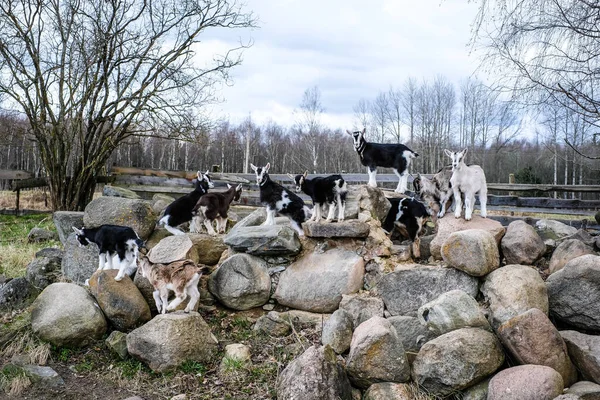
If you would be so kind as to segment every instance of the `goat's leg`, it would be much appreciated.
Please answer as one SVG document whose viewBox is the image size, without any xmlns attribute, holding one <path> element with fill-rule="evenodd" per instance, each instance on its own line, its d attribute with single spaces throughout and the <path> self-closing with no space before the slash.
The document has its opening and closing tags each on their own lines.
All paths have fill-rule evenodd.
<svg viewBox="0 0 600 400">
<path fill-rule="evenodd" d="M 455 208 L 454 214 L 455 218 L 460 218 L 462 210 L 462 203 L 461 194 L 459 190 L 457 189 L 453 189 L 453 194 L 454 198 Z"/>
<path fill-rule="evenodd" d="M 420 238 L 417 234 L 417 236 L 414 240 L 412 246 L 413 250 L 413 254 L 414 258 L 421 258 L 420 251 Z"/>
<path fill-rule="evenodd" d="M 168 300 L 168 296 L 169 292 L 166 288 L 162 290 L 161 289 L 160 296 L 162 304 L 162 310 L 158 310 L 163 314 L 166 314 L 167 310 Z"/>
<path fill-rule="evenodd" d="M 479 197 L 481 212 L 481 217 L 486 218 L 487 216 L 487 188 L 482 188 L 479 193 Z"/>
<path fill-rule="evenodd" d="M 472 217 L 473 207 L 475 202 L 475 198 L 474 194 L 470 193 L 465 193 L 465 220 L 469 221 Z"/>
<path fill-rule="evenodd" d="M 183 292 L 179 293 L 176 294 L 176 298 L 169 303 L 167 307 L 167 311 L 171 311 L 175 309 L 185 300 L 187 296 L 187 292 L 184 287 Z"/>
<path fill-rule="evenodd" d="M 204 222 L 204 224 L 208 232 L 208 234 L 213 236 L 217 234 L 214 229 L 211 220 L 205 219 Z"/>
<path fill-rule="evenodd" d="M 338 222 L 340 222 L 344 221 L 345 215 L 346 200 L 341 198 L 343 197 L 342 196 L 338 194 L 337 196 L 338 216 Z"/>
<path fill-rule="evenodd" d="M 189 229 L 190 233 L 200 233 L 200 217 L 196 216 L 194 216 L 191 221 L 190 223 L 190 227 Z"/>
<path fill-rule="evenodd" d="M 328 215 L 326 221 L 327 222 L 332 222 L 335 212 L 335 203 L 333 202 L 328 202 L 330 203 L 325 203 L 329 205 Z"/>
<path fill-rule="evenodd" d="M 105 265 L 105 261 L 106 253 L 99 253 L 99 265 L 98 270 L 103 270 Z"/>
<path fill-rule="evenodd" d="M 187 313 L 195 310 L 196 305 L 199 299 L 200 295 L 198 288 L 198 282 L 200 278 L 200 274 L 195 274 L 193 278 L 191 279 L 186 287 L 190 296 L 190 299 L 184 311 Z"/>
<path fill-rule="evenodd" d="M 448 201 L 452 194 L 448 195 L 449 194 L 442 194 L 440 201 L 440 209 L 437 215 L 438 218 L 442 218 L 445 214 L 447 210 L 446 207 Z"/>
<path fill-rule="evenodd" d="M 161 299 L 160 292 L 159 290 L 155 290 L 153 293 L 153 297 L 155 301 L 156 306 L 158 313 L 161 313 L 162 307 L 162 303 Z"/>
<path fill-rule="evenodd" d="M 407 188 L 407 184 L 408 176 L 407 172 L 405 170 L 402 174 L 396 169 L 394 167 L 394 173 L 398 176 L 399 180 L 398 186 L 395 190 L 396 193 L 402 193 L 406 192 Z"/>
<path fill-rule="evenodd" d="M 115 281 L 120 281 L 124 278 L 126 269 L 128 264 L 125 259 L 121 259 L 119 256 L 119 271 L 116 277 L 115 276 Z"/>
<path fill-rule="evenodd" d="M 299 236 L 304 236 L 304 232 L 301 226 L 298 222 L 293 219 L 290 218 L 290 223 L 292 228 L 296 231 Z"/>
<path fill-rule="evenodd" d="M 267 214 L 265 222 L 261 225 L 275 225 L 275 215 L 276 211 L 271 209 L 268 206 L 266 209 L 266 214 Z"/>
<path fill-rule="evenodd" d="M 369 177 L 368 186 L 373 187 L 377 187 L 376 178 L 377 171 L 376 167 L 370 168 L 372 167 L 368 167 L 367 170 Z"/>
<path fill-rule="evenodd" d="M 183 235 L 186 234 L 182 231 L 176 228 L 169 225 L 164 225 L 165 229 L 171 233 L 171 234 L 176 235 Z"/>
</svg>

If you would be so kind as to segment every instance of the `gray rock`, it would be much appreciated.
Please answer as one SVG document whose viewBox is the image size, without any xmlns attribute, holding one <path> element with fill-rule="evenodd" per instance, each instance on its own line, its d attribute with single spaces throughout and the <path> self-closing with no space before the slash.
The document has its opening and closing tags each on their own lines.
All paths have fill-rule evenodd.
<svg viewBox="0 0 600 400">
<path fill-rule="evenodd" d="M 548 292 L 550 313 L 558 319 L 579 328 L 591 331 L 600 331 L 600 256 L 590 255 L 584 255 L 569 261 L 564 268 L 549 276 L 546 282 Z"/>
<path fill-rule="evenodd" d="M 269 226 L 249 226 L 232 229 L 224 239 L 224 243 L 232 248 L 235 252 L 243 252 L 254 255 L 261 256 L 279 256 L 294 255 L 299 253 L 301 249 L 301 244 L 295 231 L 288 226 L 271 225 Z"/>
<path fill-rule="evenodd" d="M 62 260 L 61 267 L 61 272 L 64 277 L 78 284 L 83 285 L 99 267 L 99 251 L 97 245 L 92 243 L 86 246 L 81 246 L 77 240 L 75 234 L 71 232 L 65 244 L 65 254 Z"/>
<path fill-rule="evenodd" d="M 375 383 L 369 387 L 362 400 L 409 400 L 414 399 L 410 385 L 390 382 L 382 382 L 380 383 Z"/>
<path fill-rule="evenodd" d="M 68 236 L 73 233 L 72 227 L 75 227 L 79 229 L 83 226 L 83 222 L 84 212 L 62 211 L 57 211 L 53 213 L 53 221 L 57 230 L 61 243 L 66 246 Z"/>
<path fill-rule="evenodd" d="M 271 281 L 268 271 L 267 264 L 262 259 L 246 254 L 237 254 L 225 260 L 210 276 L 208 286 L 210 291 L 221 303 L 230 308 L 238 310 L 246 310 L 263 305 L 269 300 L 271 287 Z"/>
<path fill-rule="evenodd" d="M 600 211 L 598 211 L 595 215 L 595 219 L 598 225 L 599 223 L 600 225 Z"/>
<path fill-rule="evenodd" d="M 52 247 L 48 248 L 46 248 L 42 249 L 35 253 L 35 257 L 38 258 L 44 257 L 49 258 L 55 260 L 60 264 L 60 262 L 64 256 L 64 251 L 58 248 Z"/>
<path fill-rule="evenodd" d="M 203 363 L 211 361 L 218 351 L 218 341 L 211 332 L 209 326 L 199 314 L 195 312 L 185 313 L 181 311 L 171 313 L 158 315 L 149 322 L 133 331 L 127 335 L 127 348 L 130 355 L 148 364 L 151 369 L 156 372 L 164 372 L 176 368 L 186 361 L 191 360 Z"/>
<path fill-rule="evenodd" d="M 548 314 L 548 293 L 544 282 L 537 271 L 529 266 L 521 265 L 507 265 L 494 271 L 485 277 L 484 283 L 481 290 L 486 300 L 489 304 L 490 312 L 490 321 L 495 328 L 512 318 L 527 311 L 532 308 L 536 308 Z"/>
<path fill-rule="evenodd" d="M 283 312 L 279 313 L 279 316 L 286 321 L 294 325 L 299 324 L 311 324 L 315 326 L 315 328 L 319 328 L 323 326 L 331 316 L 333 314 L 316 313 L 299 310 L 290 310 Z"/>
<path fill-rule="evenodd" d="M 352 317 L 353 326 L 357 327 L 362 323 L 374 316 L 383 317 L 384 309 L 384 304 L 381 298 L 361 294 L 355 294 L 351 295 L 342 295 L 342 299 L 339 305 L 339 308 L 347 311 Z"/>
<path fill-rule="evenodd" d="M 347 351 L 350 347 L 353 331 L 353 326 L 352 317 L 348 312 L 343 309 L 337 309 L 331 316 L 323 326 L 321 342 L 324 345 L 329 345 L 337 354 L 341 354 Z"/>
<path fill-rule="evenodd" d="M 250 348 L 246 345 L 237 343 L 235 344 L 230 344 L 225 347 L 225 357 L 231 359 L 240 361 L 247 362 L 251 360 Z"/>
<path fill-rule="evenodd" d="M 322 222 L 307 222 L 302 225 L 305 233 L 307 237 L 328 238 L 334 238 L 338 237 L 351 238 L 366 238 L 369 234 L 370 226 L 365 222 L 361 222 L 357 220 L 349 220 L 347 221 L 331 223 Z"/>
<path fill-rule="evenodd" d="M 364 260 L 354 252 L 337 248 L 320 253 L 311 253 L 301 258 L 292 264 L 280 275 L 278 284 L 274 297 L 280 304 L 297 309 L 315 312 L 331 312 L 338 308 L 342 295 L 356 293 L 362 287 L 364 275 Z"/>
<path fill-rule="evenodd" d="M 34 227 L 28 234 L 27 238 L 29 243 L 41 243 L 49 241 L 58 239 L 57 233 L 43 228 Z"/>
<path fill-rule="evenodd" d="M 584 379 L 600 383 L 600 336 L 584 334 L 579 332 L 570 330 L 571 331 L 560 331 L 560 334 L 566 344 L 570 357 L 577 368 L 581 373 Z"/>
<path fill-rule="evenodd" d="M 464 328 L 447 333 L 428 342 L 422 346 L 414 361 L 412 375 L 414 381 L 431 394 L 443 396 L 469 387 L 495 372 L 504 363 L 504 355 L 502 346 L 493 333 L 477 328 Z"/>
<path fill-rule="evenodd" d="M 21 277 L 12 279 L 0 286 L 0 311 L 14 310 L 26 307 L 35 300 L 35 298 L 39 292 L 26 278 Z"/>
<path fill-rule="evenodd" d="M 486 230 L 478 229 L 468 229 L 461 231 L 452 233 L 448 237 L 441 248 L 442 258 L 449 265 L 470 275 L 479 277 L 486 275 L 499 267 L 500 261 L 498 246 L 493 235 Z"/>
<path fill-rule="evenodd" d="M 567 387 L 577 380 L 577 372 L 569 357 L 566 346 L 558 331 L 550 321 L 545 313 L 537 309 L 531 309 L 526 312 L 515 317 L 504 323 L 498 328 L 497 333 L 504 346 L 512 355 L 515 361 L 521 364 L 545 365 L 554 369 L 561 374 L 564 383 Z"/>
<path fill-rule="evenodd" d="M 149 307 L 152 315 L 157 314 L 158 312 L 153 295 L 153 293 L 155 290 L 153 286 L 147 278 L 143 277 L 141 273 L 136 273 L 133 282 L 145 300 Z"/>
<path fill-rule="evenodd" d="M 233 234 L 239 229 L 244 227 L 257 226 L 261 225 L 266 219 L 266 209 L 263 207 L 261 207 L 256 209 L 249 214 L 241 220 L 236 223 L 229 233 Z"/>
<path fill-rule="evenodd" d="M 256 331 L 267 334 L 273 336 L 287 336 L 291 332 L 291 328 L 290 323 L 286 321 L 281 318 L 278 312 L 272 311 L 258 318 L 253 328 Z"/>
<path fill-rule="evenodd" d="M 360 388 L 367 388 L 372 384 L 378 382 L 391 382 L 402 383 L 410 380 L 410 367 L 400 338 L 391 323 L 382 317 L 373 317 L 356 328 L 353 335 L 349 354 L 347 359 L 346 368 L 350 379 L 354 385 Z"/>
<path fill-rule="evenodd" d="M 107 319 L 117 330 L 124 331 L 128 331 L 137 327 L 145 323 L 151 319 L 151 314 L 149 306 L 143 296 L 128 276 L 125 276 L 120 282 L 115 280 L 118 271 L 117 269 L 96 271 L 91 277 L 89 283 L 91 293 L 95 298 Z"/>
<path fill-rule="evenodd" d="M 535 228 L 544 239 L 559 239 L 574 235 L 577 231 L 576 227 L 572 227 L 558 221 L 545 219 L 541 219 L 535 223 Z"/>
<path fill-rule="evenodd" d="M 153 231 L 156 224 L 157 216 L 148 202 L 141 200 L 119 198 L 102 196 L 91 201 L 85 208 L 84 221 L 84 226 L 90 228 L 97 227 L 106 224 L 111 224 L 131 227 L 138 235 L 141 239 L 147 239 Z"/>
<path fill-rule="evenodd" d="M 42 290 L 49 285 L 57 281 L 60 277 L 61 265 L 61 259 L 45 257 L 38 257 L 28 264 L 26 271 L 26 279 L 35 287 L 40 290 Z"/>
<path fill-rule="evenodd" d="M 419 320 L 436 336 L 458 329 L 468 327 L 480 328 L 492 331 L 491 328 L 485 316 L 474 298 L 461 290 L 452 290 L 441 295 L 432 301 L 425 304 L 419 308 L 417 312 Z"/>
<path fill-rule="evenodd" d="M 277 400 L 352 400 L 351 387 L 343 367 L 338 365 L 335 353 L 331 348 L 311 346 L 301 355 L 290 363 L 283 371 L 277 379 Z"/>
<path fill-rule="evenodd" d="M 43 387 L 57 388 L 65 385 L 65 383 L 61 376 L 54 370 L 50 367 L 44 366 L 29 365 L 25 365 L 21 367 L 25 373 L 32 383 L 38 384 Z"/>
<path fill-rule="evenodd" d="M 422 346 L 424 344 L 435 337 L 433 333 L 427 330 L 427 326 L 420 321 L 417 317 L 405 316 L 393 316 L 388 318 L 388 321 L 393 325 L 402 341 L 405 352 L 417 353 Z"/>
<path fill-rule="evenodd" d="M 578 396 L 579 399 L 584 400 L 596 400 L 600 398 L 600 385 L 596 383 L 587 381 L 580 381 L 575 383 L 565 390 L 565 393 L 568 394 Z"/>
<path fill-rule="evenodd" d="M 508 226 L 506 233 L 502 239 L 501 244 L 503 254 L 506 260 L 506 264 L 514 264 L 531 265 L 545 254 L 546 247 L 542 239 L 537 233 L 533 227 L 521 220 L 510 222 Z"/>
<path fill-rule="evenodd" d="M 154 263 L 168 264 L 175 261 L 189 259 L 196 263 L 208 265 L 216 265 L 220 259 L 222 254 L 227 248 L 220 237 L 203 234 L 186 234 L 184 235 L 177 235 L 164 237 L 158 243 L 154 245 L 148 255 L 151 262 Z"/>
<path fill-rule="evenodd" d="M 549 273 L 551 274 L 563 268 L 566 264 L 568 262 L 573 259 L 583 255 L 594 254 L 593 248 L 576 239 L 567 239 L 560 244 L 553 253 L 549 265 Z"/>
<path fill-rule="evenodd" d="M 468 388 L 462 392 L 461 400 L 487 400 L 489 382 L 491 378 L 489 378 L 475 385 Z"/>
<path fill-rule="evenodd" d="M 585 230 L 583 229 L 579 229 L 575 234 L 568 236 L 563 239 L 563 241 L 568 240 L 578 240 L 585 244 L 585 245 L 589 246 L 593 248 L 595 243 L 596 237 L 592 235 Z"/>
<path fill-rule="evenodd" d="M 457 219 L 450 216 L 448 217 L 438 219 L 437 224 L 437 232 L 435 238 L 431 241 L 430 248 L 431 255 L 437 260 L 442 260 L 441 249 L 444 243 L 451 234 L 455 232 L 471 229 L 481 229 L 491 233 L 499 244 L 506 230 L 500 222 L 487 218 L 483 218 L 478 215 L 473 215 L 471 220 L 467 221 L 462 218 Z"/>
<path fill-rule="evenodd" d="M 349 190 L 349 199 L 353 195 L 355 190 L 356 192 L 356 197 L 359 203 L 360 211 L 368 211 L 373 219 L 376 219 L 382 222 L 384 221 L 391 207 L 391 203 L 387 199 L 382 189 L 378 188 L 373 188 L 367 185 L 362 185 Z M 350 195 L 351 191 L 352 195 Z"/>
<path fill-rule="evenodd" d="M 462 290 L 473 297 L 477 296 L 479 289 L 479 282 L 477 278 L 452 268 L 445 268 L 430 266 L 419 266 L 411 269 L 398 270 L 383 276 L 374 291 L 382 298 L 388 311 L 393 315 L 402 315 L 415 316 L 419 307 L 446 292 L 456 289 Z"/>
<path fill-rule="evenodd" d="M 105 340 L 105 343 L 109 350 L 118 356 L 122 359 L 126 359 L 128 355 L 127 346 L 127 334 L 119 331 L 114 330 Z"/>
<path fill-rule="evenodd" d="M 53 283 L 44 289 L 32 305 L 31 324 L 33 332 L 41 339 L 56 346 L 81 347 L 101 338 L 106 330 L 107 324 L 102 312 L 90 294 L 83 288 L 77 285 L 69 283 Z"/>
<path fill-rule="evenodd" d="M 129 189 L 121 187 L 109 185 L 104 185 L 102 192 L 102 196 L 115 197 L 130 199 L 141 199 L 141 197 L 135 192 Z"/>
<path fill-rule="evenodd" d="M 490 381 L 488 388 L 488 400 L 530 400 L 553 399 L 563 393 L 564 385 L 560 374 L 550 367 L 537 365 L 523 365 L 505 369 L 496 374 Z"/>
</svg>

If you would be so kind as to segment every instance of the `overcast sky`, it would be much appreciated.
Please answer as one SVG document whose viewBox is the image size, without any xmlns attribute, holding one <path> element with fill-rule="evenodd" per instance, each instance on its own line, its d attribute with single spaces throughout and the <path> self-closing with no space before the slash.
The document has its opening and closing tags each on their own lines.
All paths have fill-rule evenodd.
<svg viewBox="0 0 600 400">
<path fill-rule="evenodd" d="M 468 45 L 472 21 L 478 6 L 465 0 L 313 0 L 247 0 L 247 8 L 258 16 L 260 28 L 252 30 L 220 31 L 206 32 L 205 40 L 199 49 L 202 58 L 215 53 L 223 54 L 226 49 L 236 46 L 239 40 L 253 39 L 255 45 L 244 51 L 243 64 L 232 71 L 232 87 L 222 87 L 219 94 L 225 101 L 214 107 L 213 116 L 227 117 L 234 123 L 238 123 L 250 114 L 258 124 L 271 120 L 290 127 L 295 122 L 294 110 L 298 108 L 305 90 L 316 85 L 320 88 L 324 109 L 323 122 L 332 129 L 353 127 L 353 108 L 361 98 L 372 99 L 381 91 L 393 86 L 400 87 L 408 77 L 431 79 L 440 73 L 456 84 L 473 73 L 478 62 L 476 55 L 470 55 Z"/>
</svg>

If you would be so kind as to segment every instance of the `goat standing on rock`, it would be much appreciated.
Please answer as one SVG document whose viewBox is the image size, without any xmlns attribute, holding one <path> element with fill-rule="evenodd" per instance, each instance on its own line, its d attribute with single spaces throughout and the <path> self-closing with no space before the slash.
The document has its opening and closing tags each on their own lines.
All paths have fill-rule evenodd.
<svg viewBox="0 0 600 400">
<path fill-rule="evenodd" d="M 413 181 L 414 190 L 428 206 L 431 215 L 434 219 L 434 223 L 437 218 L 442 218 L 453 202 L 453 191 L 450 181 L 453 173 L 451 166 L 445 166 L 434 175 L 431 180 L 419 174 Z"/>
<path fill-rule="evenodd" d="M 320 222 L 322 217 L 321 213 L 323 205 L 328 204 L 328 214 L 326 222 L 330 222 L 333 220 L 336 203 L 338 208 L 338 223 L 344 220 L 347 190 L 347 185 L 341 175 L 332 175 L 325 177 L 316 177 L 312 179 L 308 179 L 308 170 L 304 174 L 295 176 L 291 174 L 287 174 L 296 183 L 296 192 L 303 192 L 310 196 L 313 202 L 313 215 L 310 220 Z"/>
<path fill-rule="evenodd" d="M 412 159 L 418 157 L 418 154 L 413 151 L 403 144 L 392 144 L 370 143 L 365 140 L 364 136 L 366 130 L 352 132 L 347 131 L 353 138 L 355 151 L 359 154 L 360 160 L 363 165 L 368 167 L 369 180 L 368 185 L 372 187 L 377 187 L 376 179 L 377 167 L 393 168 L 394 172 L 399 178 L 399 182 L 395 192 L 399 193 L 403 193 L 407 190 L 408 174 L 408 169 Z"/>
<path fill-rule="evenodd" d="M 275 215 L 278 213 L 290 218 L 291 227 L 297 232 L 299 236 L 304 236 L 301 224 L 306 221 L 311 214 L 310 209 L 305 205 L 303 200 L 297 195 L 271 180 L 268 174 L 270 162 L 264 167 L 257 167 L 252 164 L 250 164 L 255 173 L 260 192 L 260 202 L 266 206 L 267 218 L 263 225 L 275 225 Z"/>
<path fill-rule="evenodd" d="M 445 154 L 452 159 L 452 168 L 453 172 L 450 181 L 453 191 L 455 207 L 455 218 L 460 218 L 462 206 L 461 201 L 461 192 L 464 193 L 465 201 L 465 220 L 471 220 L 473 210 L 475 203 L 475 194 L 478 193 L 481 210 L 481 216 L 486 219 L 487 213 L 486 209 L 487 201 L 487 185 L 484 171 L 479 165 L 471 165 L 467 166 L 464 161 L 467 149 L 458 152 L 454 152 L 444 149 Z"/>
<path fill-rule="evenodd" d="M 203 271 L 204 267 L 199 267 L 191 260 L 176 261 L 167 265 L 161 264 L 152 264 L 146 256 L 142 256 L 140 260 L 140 268 L 142 275 L 152 284 L 155 289 L 153 294 L 158 312 L 164 314 L 168 311 L 172 311 L 190 295 L 190 299 L 184 311 L 187 312 L 193 311 L 199 299 L 200 295 L 198 288 L 198 283 Z M 174 291 L 176 298 L 168 304 L 169 290 Z"/>
<path fill-rule="evenodd" d="M 199 226 L 200 222 L 204 222 L 205 227 L 210 235 L 215 235 L 217 233 L 225 233 L 227 222 L 227 215 L 231 202 L 239 200 L 242 192 L 242 185 L 241 183 L 235 188 L 228 184 L 228 190 L 222 193 L 209 193 L 201 196 L 194 208 L 192 214 L 194 215 L 193 219 L 195 226 Z M 213 228 L 212 224 L 215 219 L 217 220 L 217 232 Z"/>
<path fill-rule="evenodd" d="M 389 198 L 391 207 L 383 224 L 382 228 L 388 232 L 391 237 L 395 228 L 402 236 L 412 241 L 413 256 L 420 259 L 420 237 L 424 234 L 426 221 L 430 214 L 424 204 L 413 198 Z"/>
<path fill-rule="evenodd" d="M 199 170 L 197 173 L 197 178 L 195 190 L 173 201 L 165 210 L 164 215 L 158 222 L 159 224 L 164 226 L 169 232 L 175 235 L 183 235 L 184 232 L 176 228 L 178 226 L 184 223 L 192 220 L 193 216 L 192 212 L 199 199 L 208 192 L 208 189 L 215 187 L 209 175 L 208 176 L 208 170 L 203 175 Z M 192 232 L 197 232 L 200 228 L 191 223 L 190 230 Z"/>
</svg>

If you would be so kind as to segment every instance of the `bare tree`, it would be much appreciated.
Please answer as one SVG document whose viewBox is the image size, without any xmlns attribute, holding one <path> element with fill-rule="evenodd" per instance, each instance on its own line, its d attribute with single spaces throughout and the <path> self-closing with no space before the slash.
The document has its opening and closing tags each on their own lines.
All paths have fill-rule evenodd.
<svg viewBox="0 0 600 400">
<path fill-rule="evenodd" d="M 377 96 L 371 104 L 371 118 L 373 131 L 367 136 L 374 139 L 372 140 L 379 143 L 385 143 L 388 129 L 389 101 L 387 93 L 382 91 Z"/>
<path fill-rule="evenodd" d="M 409 135 L 410 139 L 409 143 L 410 147 L 414 146 L 415 127 L 416 121 L 416 113 L 417 91 L 417 87 L 416 80 L 412 77 L 407 79 L 404 85 L 402 93 L 403 94 L 402 101 L 402 105 L 404 109 L 405 114 L 409 130 Z"/>
<path fill-rule="evenodd" d="M 387 109 L 387 116 L 389 124 L 389 129 L 396 143 L 401 143 L 401 132 L 403 124 L 404 117 L 403 102 L 403 95 L 401 91 L 390 86 L 387 97 L 389 103 Z"/>
<path fill-rule="evenodd" d="M 324 109 L 321 100 L 321 93 L 317 85 L 305 90 L 300 106 L 300 110 L 297 113 L 297 126 L 305 140 L 305 145 L 309 148 L 312 165 L 313 173 L 316 173 L 318 169 L 320 142 L 321 118 Z"/>
<path fill-rule="evenodd" d="M 361 98 L 357 104 L 353 107 L 355 123 L 359 129 L 364 128 L 368 130 L 369 128 L 371 116 L 370 109 L 371 111 L 371 104 L 367 99 Z"/>
<path fill-rule="evenodd" d="M 228 71 L 241 62 L 241 53 L 233 50 L 200 67 L 194 62 L 195 48 L 203 33 L 209 28 L 241 28 L 255 26 L 254 17 L 233 0 L 189 1 L 166 0 L 80 1 L 41 1 L 3 0 L 0 4 L 0 95 L 4 96 L 6 106 L 20 110 L 27 118 L 31 132 L 38 144 L 42 161 L 48 176 L 53 209 L 82 210 L 92 197 L 97 176 L 117 146 L 131 137 L 148 133 L 157 124 L 172 126 L 186 124 L 198 114 L 199 107 L 213 101 L 213 84 L 228 78 Z"/>
</svg>

